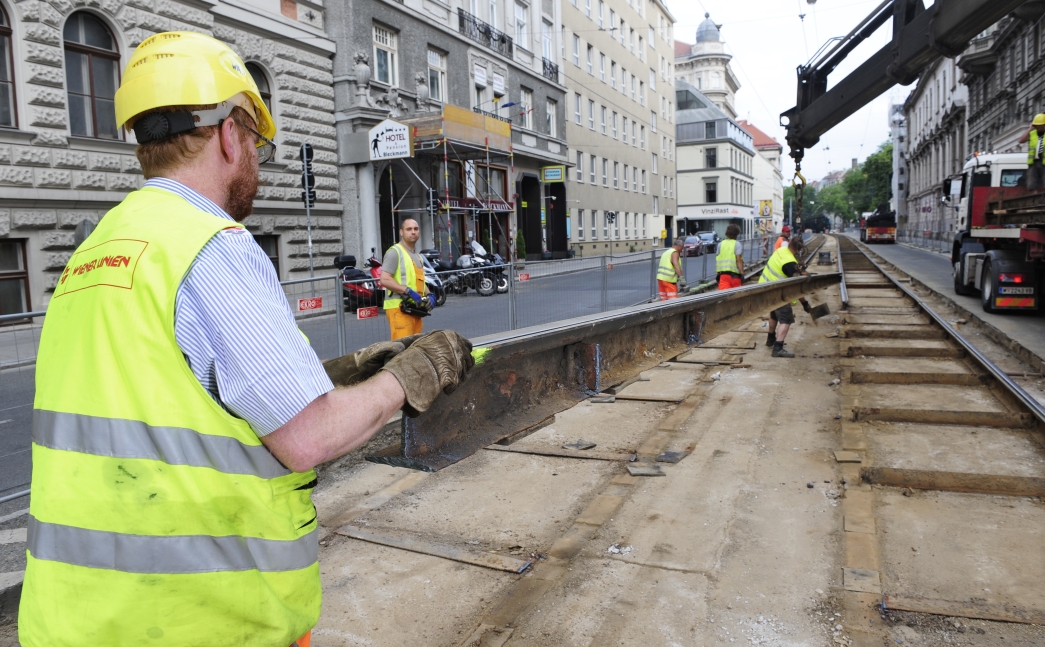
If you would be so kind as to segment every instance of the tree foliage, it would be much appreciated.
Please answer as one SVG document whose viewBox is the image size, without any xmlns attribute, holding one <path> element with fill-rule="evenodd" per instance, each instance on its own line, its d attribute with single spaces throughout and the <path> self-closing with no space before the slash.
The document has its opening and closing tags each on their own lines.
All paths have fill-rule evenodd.
<svg viewBox="0 0 1045 647">
<path fill-rule="evenodd" d="M 891 195 L 892 154 L 893 144 L 888 141 L 879 146 L 876 152 L 866 158 L 862 164 L 846 173 L 840 183 L 818 190 L 808 185 L 803 192 L 802 218 L 806 226 L 820 216 L 839 217 L 848 222 L 856 221 L 861 213 L 872 211 L 881 203 L 890 201 Z M 784 189 L 784 212 L 788 213 L 789 206 L 794 200 L 794 214 L 798 214 L 798 203 L 793 186 Z"/>
</svg>

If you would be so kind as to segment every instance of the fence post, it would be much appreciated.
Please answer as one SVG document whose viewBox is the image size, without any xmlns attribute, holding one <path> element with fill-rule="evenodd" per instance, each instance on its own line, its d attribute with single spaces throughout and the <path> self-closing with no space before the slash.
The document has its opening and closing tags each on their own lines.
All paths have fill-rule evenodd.
<svg viewBox="0 0 1045 647">
<path fill-rule="evenodd" d="M 515 275 L 515 264 L 510 258 L 508 270 L 509 278 L 508 294 L 509 298 L 508 303 L 508 307 L 509 325 L 511 330 L 517 329 L 517 319 Z"/>
<path fill-rule="evenodd" d="M 600 312 L 606 312 L 608 309 L 608 277 L 607 256 L 602 254 L 601 259 L 601 283 Z"/>
<path fill-rule="evenodd" d="M 342 274 L 343 270 L 339 270 L 338 274 L 334 277 L 334 291 L 335 307 L 336 327 L 338 338 L 338 356 L 341 357 L 347 354 L 347 342 L 345 334 L 344 309 L 344 300 L 342 284 Z"/>
<path fill-rule="evenodd" d="M 657 276 L 658 264 L 656 250 L 651 248 L 651 256 L 650 254 L 651 261 L 650 284 L 650 300 L 651 302 L 657 299 Z M 682 265 L 681 260 L 682 260 L 680 255 L 680 265 Z"/>
<path fill-rule="evenodd" d="M 705 281 L 707 278 L 707 263 L 708 251 L 705 246 L 703 257 L 703 264 L 701 281 Z"/>
</svg>

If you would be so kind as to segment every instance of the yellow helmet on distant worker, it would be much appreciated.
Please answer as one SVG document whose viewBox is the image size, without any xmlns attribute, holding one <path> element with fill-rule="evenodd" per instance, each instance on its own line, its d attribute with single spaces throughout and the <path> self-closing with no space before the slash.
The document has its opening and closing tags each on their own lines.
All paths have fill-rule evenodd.
<svg viewBox="0 0 1045 647">
<path fill-rule="evenodd" d="M 1045 126 L 1045 113 L 1038 113 L 1034 118 L 1032 124 L 1035 126 Z"/>
<path fill-rule="evenodd" d="M 254 81 L 241 58 L 227 45 L 209 36 L 193 32 L 163 32 L 147 38 L 133 52 L 115 96 L 115 108 L 118 128 L 128 123 L 133 125 L 136 117 L 147 111 L 159 108 L 198 105 L 220 104 L 218 118 L 226 117 L 234 105 L 239 105 L 254 116 L 258 132 L 270 140 L 275 136 L 276 127 Z M 150 141 L 191 129 L 194 124 L 182 125 L 182 129 L 165 122 L 151 132 Z M 201 120 L 201 111 L 185 116 L 199 126 L 209 125 L 210 118 Z"/>
</svg>

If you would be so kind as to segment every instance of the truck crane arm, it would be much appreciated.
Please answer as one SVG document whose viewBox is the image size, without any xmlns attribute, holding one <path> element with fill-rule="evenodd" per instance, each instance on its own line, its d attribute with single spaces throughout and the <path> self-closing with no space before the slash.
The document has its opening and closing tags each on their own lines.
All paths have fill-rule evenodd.
<svg viewBox="0 0 1045 647">
<path fill-rule="evenodd" d="M 805 149 L 814 146 L 822 135 L 896 84 L 907 85 L 917 79 L 922 70 L 942 56 L 957 56 L 972 38 L 1022 4 L 1026 0 L 938 0 L 926 10 L 922 0 L 885 0 L 848 35 L 821 49 L 809 63 L 798 67 L 797 105 L 781 115 L 781 124 L 787 131 L 786 139 L 799 170 Z M 870 36 L 891 17 L 893 40 L 829 90 L 827 86 L 828 76 L 857 45 Z"/>
</svg>

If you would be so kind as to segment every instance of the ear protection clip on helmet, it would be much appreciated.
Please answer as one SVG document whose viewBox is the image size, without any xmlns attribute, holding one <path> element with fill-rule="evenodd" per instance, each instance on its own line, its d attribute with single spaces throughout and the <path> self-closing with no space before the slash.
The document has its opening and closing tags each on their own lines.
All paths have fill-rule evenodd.
<svg viewBox="0 0 1045 647">
<path fill-rule="evenodd" d="M 190 111 L 186 110 L 174 110 L 146 115 L 134 121 L 133 130 L 138 142 L 142 144 L 160 140 L 190 131 L 197 127 L 219 125 L 229 117 L 236 103 L 230 100 L 221 102 L 215 109 Z M 262 164 L 272 159 L 275 152 L 275 143 L 251 128 L 244 126 L 258 138 L 258 163 Z"/>
</svg>

